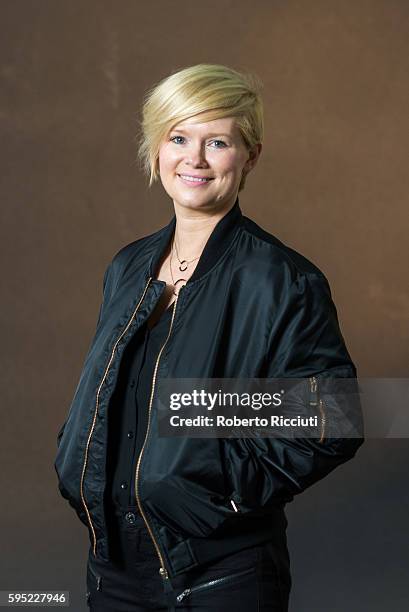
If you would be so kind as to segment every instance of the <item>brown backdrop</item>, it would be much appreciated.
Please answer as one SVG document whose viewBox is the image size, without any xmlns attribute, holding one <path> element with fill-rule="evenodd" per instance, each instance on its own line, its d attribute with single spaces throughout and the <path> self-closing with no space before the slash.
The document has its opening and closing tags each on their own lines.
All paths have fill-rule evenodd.
<svg viewBox="0 0 409 612">
<path fill-rule="evenodd" d="M 104 269 L 114 253 L 125 244 L 168 223 L 173 205 L 160 185 L 149 191 L 137 165 L 135 135 L 142 97 L 147 88 L 173 70 L 200 62 L 214 62 L 257 73 L 263 79 L 266 129 L 263 153 L 240 198 L 241 210 L 273 234 L 314 261 L 329 278 L 345 339 L 361 376 L 408 377 L 409 316 L 408 249 L 408 145 L 409 3 L 405 0 L 305 0 L 172 2 L 56 0 L 1 0 L 2 27 L 0 41 L 2 146 L 1 150 L 3 275 L 2 280 L 2 510 L 2 558 L 0 589 L 71 589 L 72 610 L 85 610 L 85 563 L 88 533 L 58 494 L 53 466 L 56 431 L 65 419 L 95 326 Z M 292 612 L 403 611 L 407 603 L 404 581 L 409 565 L 403 537 L 407 535 L 408 486 L 406 475 L 408 440 L 367 441 L 357 458 L 299 497 L 288 509 L 293 572 Z"/>
</svg>

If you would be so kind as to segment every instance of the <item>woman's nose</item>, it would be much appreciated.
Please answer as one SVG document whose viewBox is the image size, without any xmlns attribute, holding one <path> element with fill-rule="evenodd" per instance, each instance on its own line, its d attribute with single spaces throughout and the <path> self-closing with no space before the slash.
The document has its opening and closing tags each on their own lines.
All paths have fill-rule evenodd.
<svg viewBox="0 0 409 612">
<path fill-rule="evenodd" d="M 190 164 L 195 166 L 200 165 L 207 164 L 205 146 L 195 146 L 190 149 L 187 157 Z"/>
</svg>

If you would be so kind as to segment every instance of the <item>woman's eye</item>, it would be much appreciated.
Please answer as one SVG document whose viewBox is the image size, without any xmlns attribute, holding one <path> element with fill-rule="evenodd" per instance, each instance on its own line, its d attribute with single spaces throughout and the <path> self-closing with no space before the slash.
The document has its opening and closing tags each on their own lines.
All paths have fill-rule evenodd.
<svg viewBox="0 0 409 612">
<path fill-rule="evenodd" d="M 182 139 L 184 138 L 181 136 L 175 136 L 170 138 L 171 141 L 176 141 L 174 140 L 179 138 Z"/>
<path fill-rule="evenodd" d="M 221 143 L 221 146 L 212 147 L 215 148 L 223 148 L 226 146 L 227 146 L 225 142 L 221 140 L 215 140 L 208 144 L 210 144 L 211 145 L 215 143 Z M 170 141 L 174 142 L 177 144 L 183 144 L 175 141 L 178 139 L 184 140 L 184 137 L 182 136 L 174 136 L 170 138 Z"/>
<path fill-rule="evenodd" d="M 215 140 L 214 142 L 213 140 L 211 144 L 216 143 L 222 143 L 222 147 L 215 147 L 218 148 L 224 148 L 226 146 L 226 142 L 225 144 L 224 141 L 219 140 Z"/>
</svg>

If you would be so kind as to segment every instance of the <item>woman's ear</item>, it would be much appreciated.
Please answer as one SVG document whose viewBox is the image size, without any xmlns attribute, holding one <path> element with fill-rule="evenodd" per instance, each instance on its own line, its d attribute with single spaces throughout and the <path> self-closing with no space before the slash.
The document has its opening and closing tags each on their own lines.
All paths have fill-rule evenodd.
<svg viewBox="0 0 409 612">
<path fill-rule="evenodd" d="M 248 160 L 247 160 L 243 169 L 243 174 L 248 174 L 251 170 L 256 164 L 261 153 L 262 149 L 262 143 L 258 143 L 255 145 L 249 151 L 249 155 Z"/>
</svg>

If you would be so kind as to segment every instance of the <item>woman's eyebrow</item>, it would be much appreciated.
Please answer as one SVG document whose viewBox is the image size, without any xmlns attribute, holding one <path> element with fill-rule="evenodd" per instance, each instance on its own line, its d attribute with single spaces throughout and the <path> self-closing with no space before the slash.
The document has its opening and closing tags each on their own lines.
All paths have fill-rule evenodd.
<svg viewBox="0 0 409 612">
<path fill-rule="evenodd" d="M 231 134 L 226 134 L 219 132 L 215 133 L 208 133 L 206 136 L 206 137 L 221 136 L 229 138 L 231 137 Z M 170 131 L 175 132 L 186 133 L 186 131 L 181 128 L 175 128 Z"/>
</svg>

